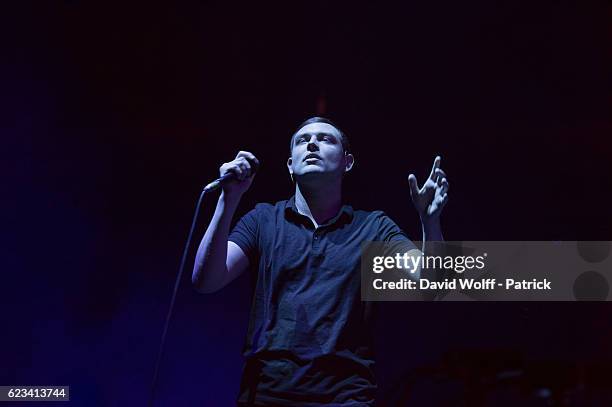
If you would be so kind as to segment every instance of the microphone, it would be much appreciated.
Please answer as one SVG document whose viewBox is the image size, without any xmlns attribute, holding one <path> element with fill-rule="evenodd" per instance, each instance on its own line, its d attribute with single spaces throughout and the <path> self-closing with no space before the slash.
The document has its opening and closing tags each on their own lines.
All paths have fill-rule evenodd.
<svg viewBox="0 0 612 407">
<path fill-rule="evenodd" d="M 227 172 L 226 174 L 210 183 L 204 188 L 204 192 L 209 192 L 213 191 L 217 189 L 230 180 L 232 180 L 236 178 L 236 174 L 232 172 Z"/>
<path fill-rule="evenodd" d="M 224 185 L 224 184 L 228 182 L 236 179 L 237 177 L 236 173 L 232 172 L 227 172 L 226 174 L 208 184 L 203 190 L 206 193 L 213 191 Z M 259 166 L 255 163 L 249 160 L 251 167 L 252 175 L 256 172 Z"/>
</svg>

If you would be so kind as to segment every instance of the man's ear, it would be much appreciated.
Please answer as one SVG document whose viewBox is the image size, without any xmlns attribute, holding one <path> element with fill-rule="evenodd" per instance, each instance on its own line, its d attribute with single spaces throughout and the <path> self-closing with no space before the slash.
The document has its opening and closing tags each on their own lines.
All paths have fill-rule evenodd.
<svg viewBox="0 0 612 407">
<path fill-rule="evenodd" d="M 290 174 L 292 177 L 293 172 L 291 167 L 292 163 L 292 159 L 290 156 L 287 161 L 287 166 Z"/>
<path fill-rule="evenodd" d="M 353 155 L 351 154 L 346 154 L 345 157 L 345 162 L 346 160 L 345 167 L 345 172 L 349 172 L 353 167 L 355 163 L 355 159 Z"/>
</svg>

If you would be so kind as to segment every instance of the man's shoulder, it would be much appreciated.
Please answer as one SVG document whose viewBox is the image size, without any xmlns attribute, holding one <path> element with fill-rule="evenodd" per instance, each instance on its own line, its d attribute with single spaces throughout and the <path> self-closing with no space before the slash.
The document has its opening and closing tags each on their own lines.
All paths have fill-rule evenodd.
<svg viewBox="0 0 612 407">
<path fill-rule="evenodd" d="M 254 209 L 264 211 L 272 211 L 278 209 L 283 209 L 285 208 L 288 201 L 289 200 L 282 200 L 273 203 L 269 202 L 261 202 L 256 204 L 254 208 Z"/>
<path fill-rule="evenodd" d="M 262 216 L 266 217 L 267 216 L 272 216 L 285 210 L 287 202 L 287 200 L 283 200 L 273 203 L 267 202 L 263 202 L 257 203 L 251 211 L 252 214 L 258 216 L 258 217 Z"/>
</svg>

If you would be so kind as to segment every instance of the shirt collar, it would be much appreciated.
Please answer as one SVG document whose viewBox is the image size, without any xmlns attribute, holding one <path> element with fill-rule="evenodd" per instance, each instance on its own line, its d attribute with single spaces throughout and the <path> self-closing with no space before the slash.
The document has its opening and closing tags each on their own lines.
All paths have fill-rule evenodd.
<svg viewBox="0 0 612 407">
<path fill-rule="evenodd" d="M 344 204 L 341 208 L 338 214 L 324 224 L 329 225 L 335 223 L 343 216 L 345 216 L 347 220 L 351 220 L 353 216 L 353 208 L 349 205 Z M 285 213 L 299 216 L 303 217 L 304 215 L 300 214 L 295 203 L 295 194 L 286 202 L 285 209 Z M 319 226 L 324 226 L 323 224 Z"/>
</svg>

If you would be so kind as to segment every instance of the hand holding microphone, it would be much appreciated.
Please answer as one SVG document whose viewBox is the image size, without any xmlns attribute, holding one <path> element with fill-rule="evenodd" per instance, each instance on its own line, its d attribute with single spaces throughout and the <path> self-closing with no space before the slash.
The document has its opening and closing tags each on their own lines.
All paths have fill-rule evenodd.
<svg viewBox="0 0 612 407">
<path fill-rule="evenodd" d="M 221 187 L 226 195 L 235 196 L 240 196 L 249 189 L 256 172 L 259 167 L 259 161 L 253 154 L 247 151 L 240 151 L 234 160 L 223 164 L 220 168 L 220 178 L 207 185 L 204 189 L 208 192 Z"/>
</svg>

